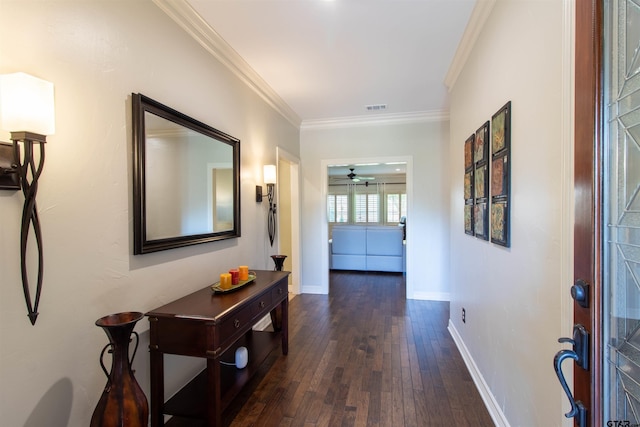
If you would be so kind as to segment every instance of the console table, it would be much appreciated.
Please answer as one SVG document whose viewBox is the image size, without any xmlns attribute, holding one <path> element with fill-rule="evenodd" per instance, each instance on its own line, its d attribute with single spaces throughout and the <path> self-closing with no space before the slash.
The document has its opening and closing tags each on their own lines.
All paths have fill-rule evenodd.
<svg viewBox="0 0 640 427">
<path fill-rule="evenodd" d="M 283 355 L 288 353 L 288 272 L 278 271 L 256 271 L 255 281 L 233 292 L 215 295 L 210 286 L 146 313 L 150 324 L 150 401 L 151 427 L 164 426 L 164 414 L 174 416 L 167 424 L 172 426 L 191 425 L 198 419 L 205 426 L 221 426 L 221 413 L 249 380 L 272 350 L 281 345 Z M 165 403 L 164 398 L 164 354 L 171 354 L 206 358 L 206 369 Z M 249 354 L 249 364 L 243 370 L 220 362 L 234 363 L 235 351 L 239 346 L 246 346 Z M 271 312 L 275 332 L 251 330 L 254 324 Z"/>
</svg>

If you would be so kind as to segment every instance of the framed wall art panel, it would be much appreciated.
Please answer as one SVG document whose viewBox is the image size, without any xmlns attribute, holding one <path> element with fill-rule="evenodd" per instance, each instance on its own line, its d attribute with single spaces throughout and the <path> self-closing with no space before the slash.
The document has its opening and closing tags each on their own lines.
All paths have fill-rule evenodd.
<svg viewBox="0 0 640 427">
<path fill-rule="evenodd" d="M 487 121 L 477 130 L 475 134 L 474 149 L 474 164 L 482 164 L 486 163 L 488 155 L 489 137 L 489 121 Z"/>
<path fill-rule="evenodd" d="M 473 211 L 474 207 L 472 200 L 470 203 L 465 202 L 464 209 L 464 225 L 465 233 L 470 235 L 474 234 Z"/>
<path fill-rule="evenodd" d="M 481 239 L 485 240 L 489 240 L 488 217 L 487 211 L 488 205 L 486 201 L 484 202 L 477 202 L 474 206 L 474 230 L 475 236 Z"/>
<path fill-rule="evenodd" d="M 474 203 L 477 208 L 473 210 L 476 216 L 474 223 L 475 231 L 475 236 L 484 240 L 489 240 L 489 232 L 487 222 L 488 217 L 489 187 L 488 139 L 489 137 L 489 121 L 487 121 L 475 132 L 474 149 Z"/>
<path fill-rule="evenodd" d="M 465 167 L 464 176 L 464 232 L 469 235 L 474 235 L 474 153 L 474 145 L 475 135 L 473 134 L 464 142 L 464 163 Z"/>
<path fill-rule="evenodd" d="M 475 196 L 476 202 L 482 201 L 486 201 L 487 197 L 488 190 L 487 186 L 488 180 L 488 165 L 485 163 L 484 165 L 476 167 L 474 173 L 475 178 L 474 182 Z"/>
<path fill-rule="evenodd" d="M 492 116 L 491 127 L 491 242 L 502 246 L 510 247 L 510 187 L 511 133 L 510 125 L 511 111 L 511 102 L 509 101 Z"/>
<path fill-rule="evenodd" d="M 464 148 L 465 171 L 469 170 L 473 167 L 474 149 L 474 144 L 475 134 L 473 134 L 465 141 Z"/>
<path fill-rule="evenodd" d="M 508 200 L 503 200 L 501 201 L 493 201 L 491 205 L 491 242 L 508 247 L 509 243 L 508 239 L 509 211 Z"/>
</svg>

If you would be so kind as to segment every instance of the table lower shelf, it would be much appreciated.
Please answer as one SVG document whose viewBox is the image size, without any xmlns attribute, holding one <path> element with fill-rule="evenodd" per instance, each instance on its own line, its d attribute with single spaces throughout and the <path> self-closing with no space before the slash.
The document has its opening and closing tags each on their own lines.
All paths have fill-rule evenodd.
<svg viewBox="0 0 640 427">
<path fill-rule="evenodd" d="M 249 360 L 247 366 L 241 370 L 232 365 L 221 364 L 221 390 L 222 394 L 220 411 L 224 411 L 260 367 L 272 351 L 280 347 L 282 338 L 281 333 L 261 331 L 249 331 L 218 359 L 227 363 L 234 363 L 236 347 L 245 346 L 248 350 Z M 192 427 L 205 425 L 207 407 L 210 403 L 206 401 L 207 394 L 206 390 L 207 378 L 205 369 L 164 404 L 164 414 L 173 416 L 166 426 L 187 426 Z"/>
</svg>

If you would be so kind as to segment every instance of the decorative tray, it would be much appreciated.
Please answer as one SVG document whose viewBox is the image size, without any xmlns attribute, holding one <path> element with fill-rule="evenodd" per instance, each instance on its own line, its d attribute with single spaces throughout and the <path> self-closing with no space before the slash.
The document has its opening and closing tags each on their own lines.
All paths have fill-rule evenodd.
<svg viewBox="0 0 640 427">
<path fill-rule="evenodd" d="M 240 280 L 237 285 L 233 285 L 227 289 L 221 289 L 219 281 L 210 286 L 214 293 L 227 293 L 235 291 L 253 282 L 256 278 L 256 274 L 249 274 L 247 280 Z"/>
</svg>

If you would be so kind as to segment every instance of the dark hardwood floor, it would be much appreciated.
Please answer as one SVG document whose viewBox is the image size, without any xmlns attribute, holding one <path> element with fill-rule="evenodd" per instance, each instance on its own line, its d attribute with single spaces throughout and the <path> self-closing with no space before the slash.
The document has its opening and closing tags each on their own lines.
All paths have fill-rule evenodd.
<svg viewBox="0 0 640 427">
<path fill-rule="evenodd" d="M 331 272 L 330 295 L 298 295 L 290 301 L 289 355 L 285 357 L 278 351 L 273 352 L 264 368 L 246 388 L 225 414 L 225 424 L 233 427 L 248 426 L 469 426 L 477 427 L 494 425 L 448 331 L 449 302 L 406 300 L 404 277 L 398 274 Z"/>
</svg>

